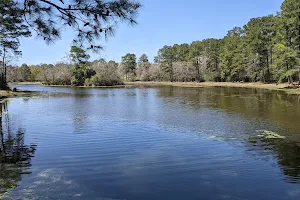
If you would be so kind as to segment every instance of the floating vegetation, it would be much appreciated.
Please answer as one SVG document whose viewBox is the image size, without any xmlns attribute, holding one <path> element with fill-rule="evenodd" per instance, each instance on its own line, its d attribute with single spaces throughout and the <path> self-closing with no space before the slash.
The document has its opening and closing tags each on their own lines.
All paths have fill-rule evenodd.
<svg viewBox="0 0 300 200">
<path fill-rule="evenodd" d="M 224 141 L 223 138 L 215 136 L 211 136 L 205 139 L 207 140 L 211 140 L 220 142 Z"/>
<path fill-rule="evenodd" d="M 249 138 L 248 142 L 249 141 L 251 143 L 256 144 L 257 142 L 258 141 L 254 138 Z"/>
<path fill-rule="evenodd" d="M 215 136 L 211 136 L 206 139 L 215 139 L 217 137 Z"/>
<path fill-rule="evenodd" d="M 258 130 L 257 132 L 261 133 L 258 135 L 257 136 L 261 138 L 270 139 L 284 139 L 287 137 L 283 136 L 282 136 L 272 131 L 264 130 Z"/>
</svg>

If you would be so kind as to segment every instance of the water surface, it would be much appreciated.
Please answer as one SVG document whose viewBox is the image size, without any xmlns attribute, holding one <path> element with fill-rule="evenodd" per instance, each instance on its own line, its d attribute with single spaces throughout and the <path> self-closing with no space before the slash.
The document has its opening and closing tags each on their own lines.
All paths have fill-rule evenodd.
<svg viewBox="0 0 300 200">
<path fill-rule="evenodd" d="M 300 101 L 298 96 L 289 96 L 282 93 L 263 90 L 236 88 L 210 88 L 142 87 L 101 89 L 47 87 L 41 86 L 15 86 L 21 89 L 44 92 L 42 96 L 30 98 L 21 98 L 11 99 L 3 108 L 2 127 L 4 148 L 8 149 L 0 171 L 0 186 L 2 193 L 9 191 L 2 199 L 126 199 L 130 200 L 145 199 L 300 199 Z M 283 137 L 270 139 L 260 135 L 265 131 L 271 131 Z M 12 149 L 6 144 L 14 144 Z"/>
</svg>

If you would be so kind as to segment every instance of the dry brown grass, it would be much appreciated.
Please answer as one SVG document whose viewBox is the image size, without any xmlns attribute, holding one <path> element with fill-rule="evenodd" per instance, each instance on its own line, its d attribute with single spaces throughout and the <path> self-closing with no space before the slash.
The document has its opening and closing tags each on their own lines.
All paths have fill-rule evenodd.
<svg viewBox="0 0 300 200">
<path fill-rule="evenodd" d="M 42 85 L 42 82 L 12 82 L 14 83 L 9 83 L 9 85 Z"/>
<path fill-rule="evenodd" d="M 0 90 L 0 99 L 2 99 L 14 97 L 25 97 L 37 94 L 39 92 L 23 91 L 19 91 L 15 92 L 8 90 Z"/>
</svg>

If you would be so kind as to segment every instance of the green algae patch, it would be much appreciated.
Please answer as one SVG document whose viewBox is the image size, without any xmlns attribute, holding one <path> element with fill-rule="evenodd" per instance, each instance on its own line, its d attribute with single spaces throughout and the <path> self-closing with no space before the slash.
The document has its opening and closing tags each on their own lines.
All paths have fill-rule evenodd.
<svg viewBox="0 0 300 200">
<path fill-rule="evenodd" d="M 209 140 L 217 138 L 216 136 L 211 136 L 207 138 L 205 138 Z"/>
<path fill-rule="evenodd" d="M 283 136 L 282 136 L 272 131 L 264 130 L 258 130 L 260 131 L 256 131 L 260 133 L 258 136 L 258 137 L 268 139 L 284 139 L 287 137 Z"/>
<path fill-rule="evenodd" d="M 209 140 L 211 140 L 217 142 L 222 142 L 225 140 L 223 138 L 215 136 L 211 136 L 207 138 L 204 139 Z"/>
</svg>

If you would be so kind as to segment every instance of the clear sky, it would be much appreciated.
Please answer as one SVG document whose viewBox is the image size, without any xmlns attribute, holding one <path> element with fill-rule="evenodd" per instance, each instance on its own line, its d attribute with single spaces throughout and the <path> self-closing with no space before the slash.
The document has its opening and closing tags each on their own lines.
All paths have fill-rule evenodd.
<svg viewBox="0 0 300 200">
<path fill-rule="evenodd" d="M 92 56 L 93 59 L 102 57 L 108 60 L 112 59 L 119 62 L 122 56 L 128 53 L 134 53 L 139 57 L 142 53 L 146 53 L 151 61 L 159 49 L 165 45 L 172 45 L 176 43 L 190 43 L 196 40 L 201 40 L 207 38 L 221 38 L 226 35 L 227 31 L 236 26 L 242 26 L 248 22 L 250 18 L 264 16 L 270 14 L 274 14 L 279 10 L 283 0 L 140 0 L 143 6 L 138 17 L 138 26 L 129 26 L 125 24 L 119 25 L 114 37 L 109 38 L 108 41 L 103 40 L 99 42 L 105 47 L 104 51 Z M 54 63 L 61 60 L 69 50 L 72 43 L 73 33 L 66 30 L 63 34 L 62 39 L 51 45 L 46 45 L 44 41 L 35 37 L 22 39 L 20 48 L 23 52 L 23 56 L 19 59 L 18 63 L 36 64 L 45 63 Z"/>
</svg>

